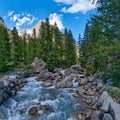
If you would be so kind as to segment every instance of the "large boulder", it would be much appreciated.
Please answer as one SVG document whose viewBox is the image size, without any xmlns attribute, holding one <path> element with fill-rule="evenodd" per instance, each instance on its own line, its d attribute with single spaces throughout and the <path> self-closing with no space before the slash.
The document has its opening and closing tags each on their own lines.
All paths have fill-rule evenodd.
<svg viewBox="0 0 120 120">
<path fill-rule="evenodd" d="M 45 70 L 41 70 L 39 74 L 38 73 L 37 77 L 38 82 L 40 79 L 40 81 L 53 80 L 55 79 L 54 75 L 46 69 Z"/>
<path fill-rule="evenodd" d="M 101 111 L 103 111 L 105 113 L 109 112 L 111 115 L 113 119 L 114 117 L 114 120 L 120 120 L 120 104 L 119 104 L 115 102 L 114 101 L 111 96 L 110 97 L 106 91 L 104 91 L 100 99 L 101 99 L 102 104 Z"/>
<path fill-rule="evenodd" d="M 107 113 L 105 113 L 103 117 L 103 120 L 113 120 L 111 115 Z"/>
<path fill-rule="evenodd" d="M 37 57 L 34 59 L 34 63 L 33 61 L 32 65 L 34 69 L 35 73 L 40 73 L 41 70 L 47 69 L 47 65 L 43 60 L 39 59 Z"/>
<path fill-rule="evenodd" d="M 26 78 L 30 77 L 30 73 L 27 71 L 19 73 L 16 77 L 18 79 Z"/>
<path fill-rule="evenodd" d="M 108 112 L 109 110 L 109 108 L 110 104 L 114 103 L 113 99 L 110 97 L 106 91 L 104 91 L 100 99 L 101 99 L 102 105 L 101 110 L 104 112 Z"/>
<path fill-rule="evenodd" d="M 92 113 L 91 116 L 91 120 L 101 120 L 99 118 L 100 112 L 98 111 L 96 111 Z"/>
</svg>

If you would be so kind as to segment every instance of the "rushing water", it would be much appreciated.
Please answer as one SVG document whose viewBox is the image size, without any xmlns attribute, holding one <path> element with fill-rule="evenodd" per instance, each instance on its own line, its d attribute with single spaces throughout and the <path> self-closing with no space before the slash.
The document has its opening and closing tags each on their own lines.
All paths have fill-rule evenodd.
<svg viewBox="0 0 120 120">
<path fill-rule="evenodd" d="M 14 97 L 12 97 L 3 103 L 0 107 L 0 120 L 75 120 L 73 117 L 77 114 L 84 110 L 84 104 L 81 99 L 75 98 L 72 94 L 68 92 L 68 89 L 56 89 L 54 86 L 45 88 L 41 86 L 41 82 L 36 81 L 35 77 L 32 77 L 27 79 L 27 84 L 19 91 L 17 93 Z M 34 105 L 39 104 L 37 103 L 41 103 L 43 105 L 47 105 L 52 110 L 49 112 L 45 112 L 41 110 L 39 111 L 40 115 L 40 118 L 35 118 L 34 116 L 30 116 L 28 113 L 29 108 Z M 39 99 L 42 98 L 46 98 L 45 101 L 40 102 Z"/>
</svg>

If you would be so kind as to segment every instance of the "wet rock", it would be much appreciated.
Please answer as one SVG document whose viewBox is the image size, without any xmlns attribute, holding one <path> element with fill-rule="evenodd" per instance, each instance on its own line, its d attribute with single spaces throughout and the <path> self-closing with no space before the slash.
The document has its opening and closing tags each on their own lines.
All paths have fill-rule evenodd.
<svg viewBox="0 0 120 120">
<path fill-rule="evenodd" d="M 38 109 L 36 108 L 38 107 L 31 107 L 28 111 L 29 115 L 32 115 L 37 116 Z"/>
<path fill-rule="evenodd" d="M 79 97 L 79 95 L 77 94 L 73 94 L 74 97 Z"/>
<path fill-rule="evenodd" d="M 75 91 L 71 89 L 67 91 L 70 93 L 74 93 Z"/>
<path fill-rule="evenodd" d="M 0 90 L 4 89 L 4 82 L 2 81 L 0 81 Z"/>
<path fill-rule="evenodd" d="M 100 112 L 98 111 L 96 111 L 92 113 L 91 116 L 91 120 L 101 120 L 99 118 Z"/>
<path fill-rule="evenodd" d="M 10 87 L 15 87 L 14 83 L 11 81 L 9 84 Z"/>
<path fill-rule="evenodd" d="M 46 82 L 41 86 L 45 87 L 49 87 L 53 85 L 52 84 L 49 80 L 48 82 Z"/>
<path fill-rule="evenodd" d="M 45 101 L 45 98 L 40 98 L 39 101 Z"/>
<path fill-rule="evenodd" d="M 16 90 L 12 90 L 11 93 L 12 96 L 16 94 Z"/>
<path fill-rule="evenodd" d="M 3 99 L 6 100 L 10 97 L 9 96 L 5 91 L 3 94 Z"/>
<path fill-rule="evenodd" d="M 39 110 L 41 110 L 47 112 L 50 110 L 49 107 L 48 107 L 45 105 L 40 105 Z"/>
<path fill-rule="evenodd" d="M 22 84 L 23 83 L 27 83 L 27 80 L 23 79 L 21 79 Z"/>
<path fill-rule="evenodd" d="M 30 73 L 28 71 L 24 71 L 26 72 L 23 72 L 17 75 L 16 78 L 19 79 L 26 78 L 30 77 Z"/>
<path fill-rule="evenodd" d="M 113 120 L 111 115 L 107 113 L 105 113 L 103 117 L 103 120 Z"/>
</svg>

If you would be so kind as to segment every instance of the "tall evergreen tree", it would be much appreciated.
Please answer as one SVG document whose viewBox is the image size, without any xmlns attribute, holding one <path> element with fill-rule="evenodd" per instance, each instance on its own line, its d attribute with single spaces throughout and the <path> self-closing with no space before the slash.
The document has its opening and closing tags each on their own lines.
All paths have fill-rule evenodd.
<svg viewBox="0 0 120 120">
<path fill-rule="evenodd" d="M 112 78 L 116 84 L 120 86 L 119 80 L 120 74 L 120 63 L 119 58 L 120 52 L 120 35 L 119 37 L 120 29 L 120 19 L 119 14 L 120 10 L 119 7 L 120 1 L 118 0 L 114 1 L 112 0 L 100 1 L 102 0 L 98 1 L 98 5 L 97 10 L 98 14 L 94 16 L 89 20 L 88 25 L 89 39 L 83 39 L 85 40 L 82 45 L 82 50 L 84 57 L 83 55 L 84 64 L 86 68 L 88 73 L 92 73 L 101 72 L 99 71 L 105 72 L 105 78 Z M 86 38 L 85 36 L 84 38 Z"/>
<path fill-rule="evenodd" d="M 9 63 L 10 57 L 10 47 L 9 36 L 7 30 L 8 29 L 4 27 L 6 26 L 0 25 L 0 71 L 4 71 L 6 69 L 7 63 L 8 61 Z"/>
<path fill-rule="evenodd" d="M 72 34 L 71 30 L 68 31 L 66 28 L 64 33 L 65 39 L 65 56 L 66 66 L 69 67 L 74 64 L 76 63 L 76 54 L 75 41 Z"/>
<path fill-rule="evenodd" d="M 20 51 L 21 53 L 20 48 L 20 38 L 17 31 L 16 27 L 14 27 L 12 31 L 12 37 L 11 42 L 12 40 L 11 47 L 11 54 L 14 65 L 15 66 L 19 64 L 20 58 Z"/>
</svg>

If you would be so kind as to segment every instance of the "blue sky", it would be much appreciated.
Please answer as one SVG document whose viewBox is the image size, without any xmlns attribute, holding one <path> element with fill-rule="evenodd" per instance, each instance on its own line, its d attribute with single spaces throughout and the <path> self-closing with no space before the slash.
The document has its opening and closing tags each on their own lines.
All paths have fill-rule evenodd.
<svg viewBox="0 0 120 120">
<path fill-rule="evenodd" d="M 40 21 L 43 20 L 48 17 L 50 20 L 50 24 L 54 24 L 54 22 L 56 22 L 60 30 L 63 31 L 65 27 L 66 28 L 71 29 L 73 33 L 75 39 L 77 39 L 79 33 L 83 36 L 84 29 L 86 21 L 90 18 L 91 14 L 95 14 L 95 5 L 93 4 L 91 4 L 90 0 L 0 0 L 0 16 L 3 17 L 4 20 L 8 28 L 13 28 L 13 26 L 16 26 L 18 30 L 19 29 L 26 28 L 30 28 L 32 27 Z"/>
</svg>

